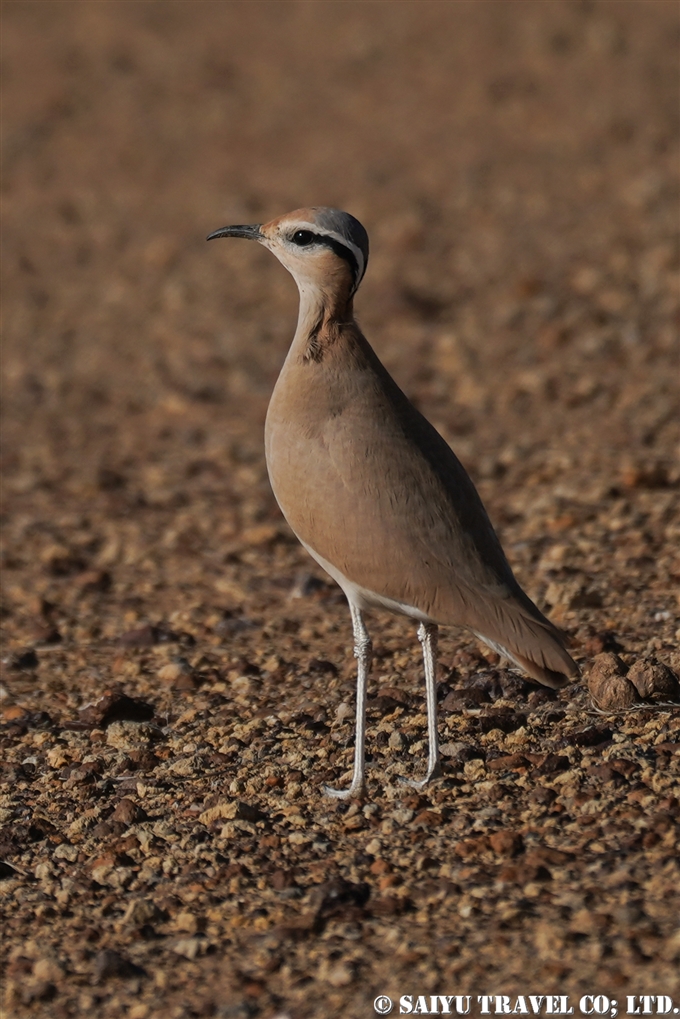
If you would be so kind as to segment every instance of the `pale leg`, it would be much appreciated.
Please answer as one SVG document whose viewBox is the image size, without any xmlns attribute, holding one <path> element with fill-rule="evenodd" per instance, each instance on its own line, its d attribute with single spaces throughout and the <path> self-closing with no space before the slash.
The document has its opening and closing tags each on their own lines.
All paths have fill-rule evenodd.
<svg viewBox="0 0 680 1019">
<path fill-rule="evenodd" d="M 350 602 L 354 641 L 354 655 L 358 662 L 356 710 L 356 732 L 353 776 L 349 788 L 345 790 L 336 790 L 326 786 L 322 790 L 328 795 L 342 800 L 361 794 L 364 788 L 365 776 L 364 762 L 365 750 L 367 680 L 371 665 L 372 653 L 372 644 L 360 610 Z"/>
<path fill-rule="evenodd" d="M 438 740 L 437 716 L 436 681 L 437 646 L 438 627 L 434 624 L 421 623 L 418 629 L 418 638 L 422 645 L 426 688 L 426 695 L 428 726 L 428 738 L 429 744 L 427 774 L 422 780 L 401 779 L 406 783 L 417 789 L 423 788 L 432 778 L 440 776 L 441 770 Z"/>
</svg>

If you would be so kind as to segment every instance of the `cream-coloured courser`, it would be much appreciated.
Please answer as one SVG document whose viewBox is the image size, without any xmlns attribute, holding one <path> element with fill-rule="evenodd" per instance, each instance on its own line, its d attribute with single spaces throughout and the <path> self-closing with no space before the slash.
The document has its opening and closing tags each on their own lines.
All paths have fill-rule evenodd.
<svg viewBox="0 0 680 1019">
<path fill-rule="evenodd" d="M 428 719 L 429 751 L 426 778 L 410 784 L 420 787 L 440 773 L 436 712 L 436 643 L 439 624 L 465 627 L 540 683 L 556 689 L 579 673 L 559 633 L 518 585 L 480 499 L 463 466 L 437 431 L 410 403 L 378 359 L 353 317 L 353 299 L 368 262 L 368 237 L 362 225 L 349 214 L 330 208 L 305 208 L 261 225 L 229 226 L 216 231 L 207 238 L 238 237 L 256 240 L 270 250 L 293 275 L 300 292 L 299 317 L 294 339 L 271 398 L 265 426 L 266 459 L 273 492 L 286 519 L 305 548 L 342 588 L 350 605 L 358 670 L 355 755 L 352 782 L 346 791 L 325 790 L 341 798 L 361 793 L 364 785 L 364 752 L 367 679 L 371 661 L 371 642 L 362 617 L 363 609 L 379 607 L 416 619 L 423 651 Z"/>
</svg>

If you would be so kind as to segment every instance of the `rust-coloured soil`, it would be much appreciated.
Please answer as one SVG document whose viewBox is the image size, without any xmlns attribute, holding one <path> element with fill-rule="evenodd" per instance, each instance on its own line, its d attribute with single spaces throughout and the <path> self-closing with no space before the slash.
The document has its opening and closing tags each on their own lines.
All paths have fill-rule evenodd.
<svg viewBox="0 0 680 1019">
<path fill-rule="evenodd" d="M 370 1017 L 377 994 L 595 993 L 680 995 L 678 626 L 680 449 L 677 248 L 679 6 L 673 2 L 329 2 L 4 3 L 3 7 L 4 546 L 0 895 L 7 1017 L 126 1017 L 130 1019 Z M 369 695 L 369 797 L 348 807 L 322 797 L 321 784 L 345 782 L 352 755 L 354 666 L 349 618 L 342 596 L 305 555 L 283 522 L 267 484 L 261 435 L 267 400 L 293 332 L 297 300 L 293 282 L 267 251 L 238 241 L 205 245 L 206 233 L 229 222 L 257 222 L 311 203 L 345 207 L 365 222 L 373 251 L 356 310 L 370 341 L 406 391 L 452 444 L 476 481 L 521 583 L 571 636 L 585 678 L 556 695 L 529 686 L 464 633 L 441 637 L 441 729 L 445 776 L 419 796 L 396 781 L 421 772 L 426 756 L 423 679 L 413 627 L 390 616 L 370 619 L 377 656 Z"/>
</svg>

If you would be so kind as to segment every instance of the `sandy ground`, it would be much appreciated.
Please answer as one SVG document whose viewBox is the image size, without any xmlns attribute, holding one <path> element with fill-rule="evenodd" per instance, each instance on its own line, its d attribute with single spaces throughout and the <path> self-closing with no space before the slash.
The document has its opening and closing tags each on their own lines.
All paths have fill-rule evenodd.
<svg viewBox="0 0 680 1019">
<path fill-rule="evenodd" d="M 382 994 L 601 994 L 680 994 L 678 735 L 680 524 L 677 247 L 678 6 L 669 2 L 420 2 L 10 3 L 3 4 L 3 697 L 0 880 L 7 1017 L 368 1017 Z M 571 636 L 585 678 L 555 696 L 528 685 L 463 632 L 443 635 L 440 696 L 445 777 L 418 795 L 396 781 L 422 770 L 426 754 L 423 682 L 415 633 L 405 621 L 382 615 L 370 620 L 377 654 L 370 692 L 368 798 L 349 807 L 323 798 L 320 785 L 345 781 L 352 754 L 354 667 L 344 598 L 301 550 L 279 514 L 267 483 L 261 435 L 267 400 L 293 332 L 297 300 L 293 282 L 268 252 L 240 242 L 205 245 L 206 233 L 229 222 L 258 222 L 308 203 L 345 207 L 365 222 L 373 252 L 356 311 L 371 342 L 404 389 L 452 444 L 476 481 L 521 583 Z"/>
</svg>

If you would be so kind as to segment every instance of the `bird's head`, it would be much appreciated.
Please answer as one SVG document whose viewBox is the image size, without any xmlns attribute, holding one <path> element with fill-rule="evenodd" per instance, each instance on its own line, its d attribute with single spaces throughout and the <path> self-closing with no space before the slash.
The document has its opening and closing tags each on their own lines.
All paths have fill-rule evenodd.
<svg viewBox="0 0 680 1019">
<path fill-rule="evenodd" d="M 360 222 L 348 213 L 327 207 L 316 207 L 296 210 L 262 225 L 238 225 L 224 227 L 210 234 L 207 240 L 225 237 L 237 237 L 255 240 L 267 247 L 294 277 L 301 292 L 312 290 L 320 292 L 332 300 L 351 300 L 363 277 L 368 261 L 368 236 Z"/>
</svg>

